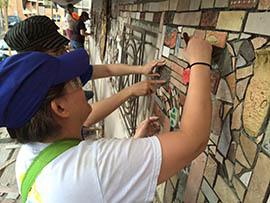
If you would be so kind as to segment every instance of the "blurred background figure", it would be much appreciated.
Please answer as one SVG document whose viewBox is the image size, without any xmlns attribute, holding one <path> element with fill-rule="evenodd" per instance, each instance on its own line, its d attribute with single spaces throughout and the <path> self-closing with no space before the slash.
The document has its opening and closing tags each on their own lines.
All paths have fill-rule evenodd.
<svg viewBox="0 0 270 203">
<path fill-rule="evenodd" d="M 76 18 L 77 15 L 74 14 L 75 18 L 73 17 L 73 13 L 75 13 L 74 10 L 74 8 L 72 4 L 68 4 L 66 10 L 67 8 L 67 13 L 65 17 L 66 28 L 65 31 L 66 35 L 69 40 L 71 40 L 72 35 L 73 31 L 73 27 L 77 19 Z"/>
</svg>

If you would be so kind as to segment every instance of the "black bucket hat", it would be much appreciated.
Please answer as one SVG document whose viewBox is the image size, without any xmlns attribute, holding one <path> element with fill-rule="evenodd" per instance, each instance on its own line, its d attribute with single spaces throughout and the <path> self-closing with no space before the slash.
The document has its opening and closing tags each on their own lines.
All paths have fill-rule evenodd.
<svg viewBox="0 0 270 203">
<path fill-rule="evenodd" d="M 62 47 L 68 44 L 69 40 L 63 36 L 57 31 L 59 28 L 49 17 L 45 16 L 32 16 L 12 27 L 5 35 L 4 39 L 11 49 L 21 52 L 35 50 L 43 48 L 48 49 L 57 49 Z"/>
</svg>

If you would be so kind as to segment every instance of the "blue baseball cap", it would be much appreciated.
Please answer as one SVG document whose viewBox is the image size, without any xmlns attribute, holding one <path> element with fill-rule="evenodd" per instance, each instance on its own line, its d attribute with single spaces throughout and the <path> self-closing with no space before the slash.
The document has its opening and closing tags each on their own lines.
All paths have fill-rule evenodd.
<svg viewBox="0 0 270 203">
<path fill-rule="evenodd" d="M 27 52 L 9 57 L 0 63 L 0 127 L 17 128 L 24 126 L 32 118 L 39 108 L 46 96 L 50 88 L 56 85 L 66 82 L 80 76 L 83 84 L 84 84 L 91 78 L 92 70 L 89 64 L 89 57 L 87 53 L 84 49 L 78 49 L 76 50 L 57 57 L 51 56 L 45 53 L 39 52 Z"/>
</svg>

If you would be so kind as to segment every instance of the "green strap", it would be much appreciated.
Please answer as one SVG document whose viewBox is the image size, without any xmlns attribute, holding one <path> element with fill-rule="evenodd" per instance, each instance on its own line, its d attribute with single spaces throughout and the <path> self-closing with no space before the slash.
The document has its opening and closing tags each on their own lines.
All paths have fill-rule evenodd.
<svg viewBox="0 0 270 203">
<path fill-rule="evenodd" d="M 37 157 L 35 158 L 30 166 L 27 171 L 22 182 L 21 189 L 22 202 L 25 203 L 27 199 L 28 194 L 30 191 L 36 179 L 36 178 L 45 166 L 58 156 L 70 148 L 79 144 L 80 140 L 60 140 L 62 141 L 57 141 L 51 144 L 41 151 Z"/>
</svg>

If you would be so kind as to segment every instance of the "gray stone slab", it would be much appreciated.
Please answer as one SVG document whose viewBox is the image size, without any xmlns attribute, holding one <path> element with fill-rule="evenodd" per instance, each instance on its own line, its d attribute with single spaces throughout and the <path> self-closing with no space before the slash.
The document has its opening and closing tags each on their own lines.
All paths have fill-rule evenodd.
<svg viewBox="0 0 270 203">
<path fill-rule="evenodd" d="M 248 15 L 248 16 L 245 28 L 245 32 L 261 34 L 262 35 L 266 35 L 270 36 L 270 25 L 269 27 L 270 12 L 264 12 L 260 13 L 256 12 L 257 13 L 251 13 L 251 11 Z"/>
</svg>

